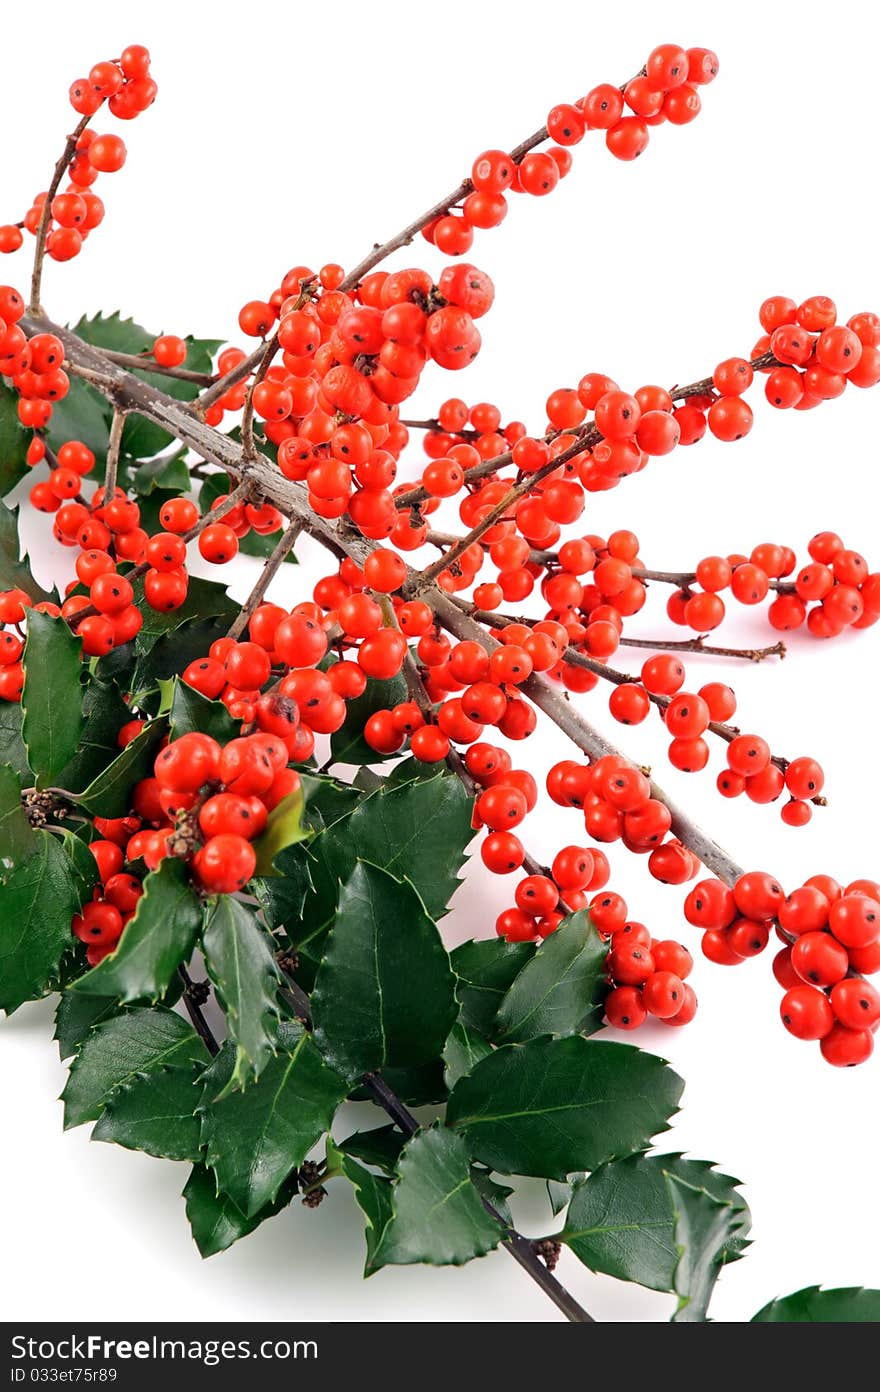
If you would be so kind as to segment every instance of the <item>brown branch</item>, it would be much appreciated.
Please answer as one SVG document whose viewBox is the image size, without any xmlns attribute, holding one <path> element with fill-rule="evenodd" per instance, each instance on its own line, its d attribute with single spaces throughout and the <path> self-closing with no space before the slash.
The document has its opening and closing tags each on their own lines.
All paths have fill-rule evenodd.
<svg viewBox="0 0 880 1392">
<path fill-rule="evenodd" d="M 104 349 L 103 352 L 107 359 L 117 365 L 133 371 L 143 371 L 203 387 L 210 387 L 217 379 L 216 374 L 195 371 L 181 366 L 175 367 L 160 365 L 148 354 L 132 354 Z"/>
<path fill-rule="evenodd" d="M 37 226 L 29 307 L 29 313 L 35 315 L 43 315 L 40 299 L 42 273 L 45 255 L 47 235 L 52 217 L 51 206 L 65 173 L 75 156 L 80 138 L 91 120 L 91 115 L 83 116 L 67 139 L 64 149 L 56 164 L 41 212 L 40 220 Z"/>
<path fill-rule="evenodd" d="M 773 645 L 762 648 L 744 649 L 712 645 L 705 642 L 705 635 L 700 635 L 692 639 L 684 640 L 654 639 L 625 637 L 621 635 L 619 644 L 635 648 L 661 650 L 717 656 L 747 660 L 753 662 L 759 662 L 769 657 L 776 656 L 783 660 L 787 652 L 786 644 L 781 640 Z"/>
<path fill-rule="evenodd" d="M 290 552 L 303 529 L 304 523 L 298 520 L 289 524 L 270 555 L 265 561 L 259 577 L 243 607 L 228 631 L 228 637 L 237 640 L 248 624 L 254 612 L 262 601 L 272 580 Z"/>
<path fill-rule="evenodd" d="M 104 488 L 104 499 L 105 503 L 112 500 L 115 494 L 117 479 L 119 458 L 123 431 L 125 422 L 125 412 L 119 406 L 115 406 L 112 415 L 107 449 Z"/>
</svg>

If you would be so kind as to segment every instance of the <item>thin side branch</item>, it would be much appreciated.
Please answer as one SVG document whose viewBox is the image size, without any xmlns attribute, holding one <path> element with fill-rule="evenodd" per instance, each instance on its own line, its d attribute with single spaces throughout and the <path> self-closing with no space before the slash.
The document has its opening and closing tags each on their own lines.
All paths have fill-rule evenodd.
<svg viewBox="0 0 880 1392">
<path fill-rule="evenodd" d="M 37 228 L 31 284 L 29 313 L 42 316 L 43 312 L 40 300 L 42 275 L 48 231 L 52 216 L 51 206 L 63 178 L 76 153 L 79 140 L 89 123 L 91 116 L 83 116 L 67 139 L 64 149 L 56 164 L 42 209 L 39 223 Z"/>
<path fill-rule="evenodd" d="M 303 523 L 298 520 L 289 524 L 270 555 L 265 561 L 259 577 L 243 607 L 228 631 L 228 637 L 237 640 L 248 624 L 254 612 L 263 600 L 271 582 L 295 544 L 303 529 Z"/>
</svg>

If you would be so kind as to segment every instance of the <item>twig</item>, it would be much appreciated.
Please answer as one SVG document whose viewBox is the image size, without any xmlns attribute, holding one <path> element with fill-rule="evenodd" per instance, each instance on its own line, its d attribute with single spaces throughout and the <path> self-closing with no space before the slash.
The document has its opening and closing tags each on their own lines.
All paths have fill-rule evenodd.
<svg viewBox="0 0 880 1392">
<path fill-rule="evenodd" d="M 148 355 L 131 354 L 104 349 L 104 354 L 113 364 L 135 371 L 143 371 L 155 375 L 163 376 L 202 387 L 210 387 L 217 379 L 216 374 L 195 371 L 181 366 L 177 367 L 160 365 Z"/>
<path fill-rule="evenodd" d="M 178 973 L 184 984 L 184 990 L 182 996 L 183 1002 L 192 1023 L 196 1031 L 202 1039 L 211 1055 L 216 1057 L 220 1047 L 218 1042 L 202 1011 L 200 1001 L 197 997 L 198 988 L 192 980 L 186 967 L 181 964 L 178 968 Z"/>
<path fill-rule="evenodd" d="M 247 461 L 254 459 L 258 453 L 254 438 L 254 390 L 264 379 L 273 359 L 279 349 L 279 341 L 277 332 L 265 342 L 254 376 L 246 394 L 240 428 L 243 459 Z"/>
<path fill-rule="evenodd" d="M 512 462 L 512 450 L 508 450 L 466 470 L 464 474 L 465 483 L 470 484 L 498 471 Z M 585 423 L 575 430 L 569 431 L 550 430 L 542 438 L 545 443 L 551 442 L 561 434 L 577 436 L 581 439 L 581 449 L 587 449 L 603 438 L 593 424 Z M 709 394 L 714 391 L 711 378 L 706 378 L 684 386 L 675 386 L 669 392 L 673 400 L 686 400 L 693 396 Z M 413 508 L 430 496 L 424 486 L 418 485 L 396 496 L 395 503 L 398 509 Z M 751 368 L 756 372 L 779 364 L 772 353 L 767 352 L 751 359 Z M 533 484 L 554 471 L 549 464 L 529 476 Z M 567 457 L 573 457 L 567 453 L 551 463 L 556 467 Z"/>
<path fill-rule="evenodd" d="M 269 557 L 265 560 L 261 573 L 248 598 L 228 631 L 228 637 L 237 640 L 246 627 L 256 609 L 262 601 L 271 582 L 301 533 L 304 525 L 302 521 L 298 520 L 291 523 L 282 535 Z"/>
<path fill-rule="evenodd" d="M 785 643 L 781 640 L 773 645 L 762 648 L 743 649 L 711 645 L 705 642 L 705 634 L 688 640 L 676 640 L 637 638 L 626 637 L 621 635 L 619 644 L 635 648 L 673 651 L 742 659 L 757 663 L 769 657 L 777 656 L 783 660 L 787 652 Z"/>
<path fill-rule="evenodd" d="M 680 589 L 687 589 L 696 582 L 698 577 L 695 572 L 676 572 L 652 569 L 643 567 L 633 567 L 632 572 L 633 578 L 673 585 Z M 768 582 L 769 588 L 783 594 L 795 592 L 795 586 L 791 583 L 769 577 Z"/>
<path fill-rule="evenodd" d="M 43 315 L 40 299 L 42 273 L 45 255 L 47 235 L 52 216 L 51 207 L 63 177 L 76 153 L 79 141 L 92 116 L 86 115 L 81 118 L 74 130 L 68 137 L 63 151 L 56 164 L 41 212 L 40 220 L 37 227 L 29 307 L 29 313 L 36 315 Z"/>
<path fill-rule="evenodd" d="M 106 459 L 106 464 L 104 486 L 104 498 L 105 502 L 112 500 L 115 495 L 119 459 L 122 437 L 125 421 L 125 412 L 118 406 L 114 406 L 110 427 Z"/>
</svg>

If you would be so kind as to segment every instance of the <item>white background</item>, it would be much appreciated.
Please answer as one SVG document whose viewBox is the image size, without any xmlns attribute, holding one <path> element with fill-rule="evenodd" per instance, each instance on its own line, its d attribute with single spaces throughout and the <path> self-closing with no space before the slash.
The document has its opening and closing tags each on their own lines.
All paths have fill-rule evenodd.
<svg viewBox="0 0 880 1392">
<path fill-rule="evenodd" d="M 353 261 L 456 183 L 481 148 L 513 143 L 540 125 L 550 104 L 633 74 L 656 41 L 712 45 L 722 66 L 695 125 L 657 130 L 637 165 L 617 164 L 595 136 L 574 150 L 574 171 L 548 200 L 516 199 L 503 229 L 480 234 L 470 258 L 491 272 L 499 292 L 477 364 L 462 378 L 429 371 L 415 404 L 430 414 L 447 394 L 498 401 L 504 414 L 540 427 L 546 393 L 592 369 L 610 372 L 625 386 L 690 381 L 756 340 L 758 304 L 769 294 L 832 294 L 845 314 L 880 306 L 876 248 L 876 19 L 867 4 L 715 6 L 630 0 L 627 6 L 423 4 L 272 6 L 83 3 L 10 8 L 4 19 L 6 125 L 0 219 L 20 217 L 49 172 L 72 118 L 65 94 L 70 81 L 132 40 L 150 45 L 161 95 L 154 109 L 122 131 L 131 152 L 124 172 L 100 182 L 109 215 L 78 262 L 47 268 L 44 301 L 57 318 L 122 307 L 157 331 L 234 335 L 239 304 L 270 291 L 289 264 Z M 315 1318 L 466 1320 L 554 1320 L 558 1315 L 503 1252 L 461 1270 L 391 1269 L 363 1284 L 360 1221 L 350 1194 L 335 1191 L 317 1214 L 295 1206 L 225 1255 L 200 1263 L 178 1198 L 186 1168 L 88 1141 L 88 1127 L 63 1135 L 50 1002 L 23 1009 L 0 1027 L 4 1300 L 6 1318 Z M 840 1073 L 782 1031 L 769 954 L 732 972 L 697 959 L 700 1014 L 687 1030 L 645 1029 L 638 1041 L 665 1054 L 687 1080 L 683 1111 L 667 1140 L 744 1178 L 754 1215 L 754 1247 L 723 1275 L 713 1307 L 716 1319 L 745 1320 L 768 1299 L 811 1282 L 880 1284 L 876 1237 L 877 1063 Z M 743 443 L 682 449 L 618 491 L 591 498 L 582 531 L 637 530 L 648 565 L 688 568 L 701 555 L 776 539 L 802 549 L 814 531 L 832 526 L 880 567 L 876 524 L 879 394 L 855 391 L 813 413 L 774 413 L 755 391 L 755 430 Z M 786 754 L 817 753 L 827 769 L 830 806 L 802 831 L 786 829 L 773 808 L 719 799 L 710 773 L 689 778 L 664 769 L 661 731 L 651 722 L 626 741 L 746 865 L 770 868 L 791 888 L 819 869 L 846 878 L 877 874 L 876 630 L 826 644 L 795 638 L 786 662 L 725 670 L 740 695 L 740 720 Z M 600 1320 L 665 1320 L 671 1299 L 591 1275 L 564 1255 L 560 1275 Z M 662 889 L 622 852 L 612 881 L 657 934 L 697 938 L 679 916 L 680 891 Z M 447 921 L 449 941 L 488 933 L 510 887 L 484 876 L 478 860 Z M 526 838 L 539 856 L 578 836 L 577 818 L 553 808 L 533 819 Z M 41 518 L 26 528 L 40 578 L 68 578 Z M 288 602 L 302 596 L 324 562 L 303 550 L 308 568 L 285 575 Z M 538 1184 L 518 1215 L 529 1233 L 549 1230 Z M 748 643 L 773 641 L 761 617 L 740 615 L 730 632 Z M 669 632 L 657 592 L 631 631 Z M 439 255 L 421 241 L 396 262 L 440 267 Z M 526 753 L 536 772 L 563 752 L 550 738 Z M 602 691 L 580 699 L 600 724 L 611 727 Z M 24 253 L 0 264 L 0 279 L 26 280 Z M 243 596 L 255 574 L 246 561 L 234 580 Z M 705 658 L 692 662 L 701 681 L 721 672 Z"/>
</svg>

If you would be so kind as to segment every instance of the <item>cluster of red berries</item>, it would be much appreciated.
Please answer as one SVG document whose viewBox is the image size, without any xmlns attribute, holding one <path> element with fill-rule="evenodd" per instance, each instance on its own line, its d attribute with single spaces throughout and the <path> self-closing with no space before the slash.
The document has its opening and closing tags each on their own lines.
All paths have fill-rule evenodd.
<svg viewBox="0 0 880 1392">
<path fill-rule="evenodd" d="M 735 965 L 764 951 L 773 929 L 784 945 L 774 959 L 773 974 L 786 991 L 781 1004 L 782 1023 L 799 1039 L 819 1040 L 824 1059 L 839 1067 L 864 1062 L 873 1052 L 873 1033 L 880 1024 L 880 995 L 860 974 L 880 971 L 880 883 L 862 878 L 844 887 L 826 874 L 813 875 L 787 897 L 775 877 L 765 872 L 746 872 L 730 887 L 717 878 L 700 882 L 690 892 L 683 907 L 687 921 L 702 930 L 702 951 L 713 963 Z"/>
<path fill-rule="evenodd" d="M 98 882 L 92 898 L 72 920 L 72 930 L 75 936 L 87 945 L 87 957 L 90 965 L 95 965 L 115 950 L 125 927 L 134 914 L 144 889 L 138 875 L 123 869 L 126 859 L 135 860 L 137 856 L 127 850 L 142 825 L 139 816 L 132 815 L 115 819 L 95 818 L 94 827 L 99 837 L 88 845 L 98 867 Z"/>
<path fill-rule="evenodd" d="M 774 596 L 766 612 L 769 623 L 778 631 L 792 631 L 805 625 L 812 636 L 823 638 L 835 637 L 849 627 L 860 629 L 870 627 L 880 619 L 880 573 L 869 571 L 868 563 L 861 553 L 847 548 L 837 533 L 825 532 L 815 535 L 807 546 L 811 562 L 798 570 L 796 553 L 789 547 L 769 542 L 754 547 L 750 554 L 710 555 L 699 560 L 693 577 L 700 590 L 689 580 L 674 592 L 667 603 L 667 614 L 673 622 L 704 634 L 718 627 L 727 613 L 720 593 L 728 588 L 735 599 L 747 606 L 760 604 L 771 592 Z"/>
<path fill-rule="evenodd" d="M 130 120 L 145 111 L 156 98 L 157 86 L 150 74 L 150 53 L 142 45 L 127 46 L 118 61 L 100 61 L 92 67 L 87 78 L 77 79 L 71 86 L 69 95 L 72 108 L 83 118 L 68 171 L 69 184 L 52 198 L 46 232 L 45 250 L 56 261 L 67 261 L 78 255 L 91 231 L 103 221 L 105 204 L 91 189 L 100 173 L 113 173 L 121 169 L 126 159 L 126 146 L 116 134 L 98 134 L 84 125 L 107 101 L 109 112 L 119 119 Z M 37 195 L 21 223 L 0 226 L 0 252 L 15 252 L 22 244 L 22 229 L 36 235 L 43 223 L 47 193 Z"/>
<path fill-rule="evenodd" d="M 781 808 L 782 819 L 790 826 L 806 825 L 812 814 L 812 803 L 820 798 L 825 778 L 820 764 L 810 756 L 800 756 L 791 761 L 772 756 L 769 744 L 759 735 L 741 732 L 728 723 L 736 712 L 736 695 L 726 683 L 710 682 L 694 693 L 682 690 L 686 675 L 683 663 L 673 654 L 657 654 L 642 665 L 640 683 L 626 682 L 616 685 L 609 699 L 610 714 L 622 724 L 637 724 L 646 718 L 652 702 L 661 709 L 665 723 L 673 737 L 667 754 L 673 767 L 689 772 L 701 770 L 708 763 L 709 747 L 703 736 L 709 729 L 727 742 L 727 768 L 719 774 L 715 785 L 723 796 L 731 799 L 744 793 L 753 803 L 765 804 L 777 801 L 787 790 L 790 799 Z"/>
<path fill-rule="evenodd" d="M 880 317 L 870 312 L 856 313 L 844 324 L 838 323 L 838 312 L 834 300 L 818 294 L 799 304 L 786 296 L 773 296 L 764 301 L 758 314 L 763 332 L 753 350 L 755 356 L 771 353 L 776 363 L 766 371 L 765 395 L 770 404 L 780 409 L 806 410 L 842 395 L 848 384 L 866 388 L 880 383 Z"/>
<path fill-rule="evenodd" d="M 367 275 L 351 294 L 338 289 L 345 277 L 341 266 L 326 266 L 316 275 L 303 266 L 291 269 L 269 301 L 251 301 L 243 307 L 238 320 L 244 333 L 264 337 L 276 326 L 282 357 L 251 389 L 254 412 L 263 420 L 266 435 L 278 446 L 278 465 L 285 477 L 308 485 L 310 503 L 318 515 L 332 519 L 347 513 L 364 534 L 378 541 L 393 534 L 405 546 L 392 489 L 400 453 L 409 435 L 399 423 L 399 405 L 415 391 L 428 360 L 452 371 L 467 366 L 479 351 L 481 339 L 476 322 L 492 305 L 495 290 L 488 276 L 469 264 L 445 268 L 436 285 L 429 272 L 416 268 Z M 239 409 L 249 388 L 237 383 L 216 404 L 216 410 Z M 218 363 L 221 373 L 233 370 L 244 357 L 240 350 L 228 349 Z M 419 545 L 423 536 L 416 534 L 409 546 Z"/>
<path fill-rule="evenodd" d="M 515 192 L 545 197 L 572 168 L 571 147 L 579 143 L 588 131 L 604 131 L 607 149 L 618 159 L 632 161 L 647 148 L 650 127 L 667 121 L 676 125 L 686 125 L 699 114 L 701 103 L 698 88 L 713 81 L 718 71 L 718 59 L 709 49 L 693 48 L 686 50 L 674 44 L 663 44 L 652 50 L 641 73 L 621 88 L 605 82 L 574 102 L 557 104 L 549 111 L 543 132 L 523 150 L 513 154 L 497 149 L 485 150 L 474 161 L 470 177 L 471 190 L 463 199 L 459 212 L 447 211 L 423 227 L 423 236 L 447 256 L 460 256 L 471 250 L 475 230 L 497 227 L 508 214 L 507 195 Z M 553 142 L 546 151 L 533 148 L 547 139 Z"/>
<path fill-rule="evenodd" d="M 224 744 L 196 731 L 166 742 L 156 758 L 153 775 L 142 780 L 133 788 L 133 814 L 117 819 L 94 818 L 99 838 L 89 845 L 98 865 L 100 884 L 93 898 L 73 920 L 73 933 L 89 945 L 89 962 L 94 964 L 114 949 L 143 892 L 137 871 L 141 862 L 151 871 L 168 855 L 182 856 L 191 862 L 195 880 L 206 893 L 232 892 L 243 888 L 253 875 L 257 859 L 251 842 L 263 832 L 270 812 L 301 786 L 299 776 L 288 764 L 303 759 L 298 708 L 290 696 L 261 695 L 253 718 L 258 730 Z M 140 734 L 145 722 L 135 718 L 121 729 L 118 741 L 123 748 Z"/>
</svg>

